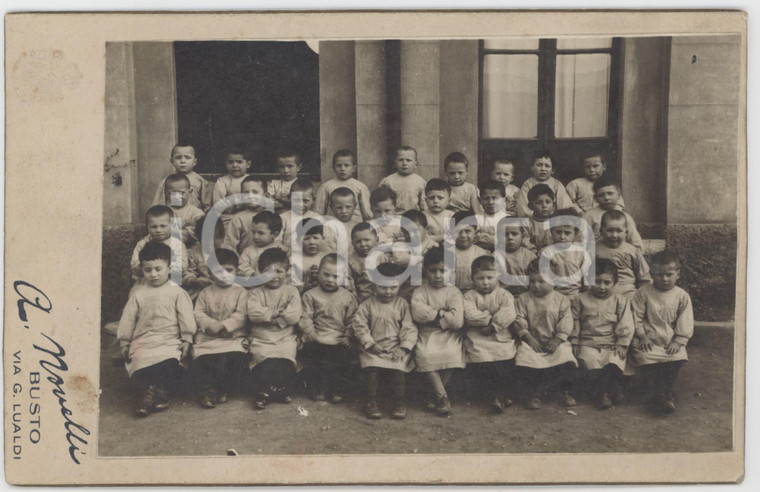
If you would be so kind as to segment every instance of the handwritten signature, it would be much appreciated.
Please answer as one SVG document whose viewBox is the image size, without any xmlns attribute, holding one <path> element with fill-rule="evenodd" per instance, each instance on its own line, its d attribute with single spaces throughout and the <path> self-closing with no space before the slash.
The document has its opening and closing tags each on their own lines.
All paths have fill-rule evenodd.
<svg viewBox="0 0 760 492">
<path fill-rule="evenodd" d="M 65 418 L 63 426 L 66 431 L 66 439 L 69 445 L 69 455 L 76 464 L 81 464 L 77 453 L 83 455 L 87 454 L 80 449 L 79 445 L 87 445 L 88 441 L 83 436 L 90 436 L 90 430 L 72 420 L 73 413 L 66 405 L 67 401 L 63 378 L 60 373 L 68 371 L 68 366 L 64 360 L 66 353 L 63 347 L 57 342 L 45 334 L 40 334 L 52 344 L 52 349 L 33 344 L 34 349 L 53 358 L 52 360 L 47 358 L 39 360 L 39 366 L 48 373 L 47 379 L 53 386 L 52 394 L 57 397 L 61 415 Z M 17 302 L 18 316 L 24 322 L 28 322 L 28 315 L 26 305 L 36 308 L 46 313 L 50 313 L 52 309 L 52 303 L 46 294 L 36 287 L 24 281 L 16 281 L 13 288 L 20 297 Z M 31 290 L 30 296 L 25 294 L 27 290 Z M 25 325 L 25 329 L 29 329 L 29 325 Z"/>
</svg>

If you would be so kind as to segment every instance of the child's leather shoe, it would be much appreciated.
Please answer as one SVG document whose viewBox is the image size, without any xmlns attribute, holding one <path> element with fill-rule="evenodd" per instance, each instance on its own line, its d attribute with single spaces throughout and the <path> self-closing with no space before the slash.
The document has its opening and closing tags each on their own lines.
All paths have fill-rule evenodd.
<svg viewBox="0 0 760 492">
<path fill-rule="evenodd" d="M 367 402 L 365 409 L 365 413 L 368 418 L 373 419 L 379 419 L 383 417 L 377 405 L 376 400 L 372 399 Z"/>
</svg>

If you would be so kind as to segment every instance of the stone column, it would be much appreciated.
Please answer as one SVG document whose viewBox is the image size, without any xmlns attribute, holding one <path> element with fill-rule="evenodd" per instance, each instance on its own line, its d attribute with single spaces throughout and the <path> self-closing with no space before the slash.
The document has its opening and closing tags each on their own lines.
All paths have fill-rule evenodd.
<svg viewBox="0 0 760 492">
<path fill-rule="evenodd" d="M 448 154 L 455 151 L 462 152 L 470 161 L 468 181 L 477 185 L 479 173 L 478 152 L 478 133 L 479 49 L 477 40 L 447 40 L 440 42 L 440 81 L 439 88 L 440 96 L 439 113 L 440 137 L 439 148 L 440 172 L 443 172 L 442 163 Z"/>
<path fill-rule="evenodd" d="M 137 168 L 137 149 L 135 119 L 135 101 L 134 97 L 132 43 L 106 43 L 105 133 L 104 144 L 104 174 L 103 219 L 105 225 L 140 223 L 138 201 Z"/>
<path fill-rule="evenodd" d="M 626 211 L 636 218 L 640 231 L 647 236 L 661 237 L 665 216 L 665 178 L 667 163 L 667 114 L 668 88 L 667 79 L 670 60 L 670 37 L 653 37 L 649 38 L 624 38 L 623 43 L 623 64 L 624 68 L 620 122 L 619 149 L 623 195 L 626 199 Z"/>
<path fill-rule="evenodd" d="M 137 164 L 139 207 L 138 221 L 142 222 L 144 214 L 151 205 L 158 183 L 167 175 L 173 171 L 170 162 L 171 148 L 177 141 L 176 81 L 173 44 L 168 42 L 142 42 L 133 44 L 134 85 L 137 146 Z"/>
<path fill-rule="evenodd" d="M 389 161 L 391 157 L 386 155 L 387 141 L 386 98 L 386 70 L 384 41 L 356 41 L 355 46 L 356 108 L 356 134 L 358 153 L 358 178 L 372 190 L 389 171 Z"/>
<path fill-rule="evenodd" d="M 357 153 L 356 112 L 356 91 L 354 57 L 355 46 L 353 41 L 325 41 L 319 43 L 320 138 L 321 172 L 321 178 L 323 182 L 335 177 L 331 165 L 332 155 L 339 149 L 348 148 Z"/>
<path fill-rule="evenodd" d="M 440 109 L 439 100 L 440 46 L 439 41 L 419 41 L 403 40 L 401 44 L 400 68 L 401 116 L 401 144 L 414 146 L 417 150 L 420 163 L 417 173 L 427 180 L 441 175 L 442 156 L 440 154 Z"/>
</svg>

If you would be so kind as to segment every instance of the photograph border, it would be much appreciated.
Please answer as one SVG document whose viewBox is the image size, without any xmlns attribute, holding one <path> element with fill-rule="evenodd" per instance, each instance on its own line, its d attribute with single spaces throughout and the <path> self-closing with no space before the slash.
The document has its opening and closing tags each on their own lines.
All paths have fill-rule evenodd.
<svg viewBox="0 0 760 492">
<path fill-rule="evenodd" d="M 13 460 L 13 430 L 6 405 L 6 480 L 15 484 L 195 483 L 200 484 L 311 484 L 532 483 L 733 482 L 742 478 L 744 451 L 747 229 L 746 140 L 747 23 L 742 11 L 716 11 L 518 12 L 430 11 L 390 12 L 214 12 L 192 13 L 13 14 L 6 16 L 6 183 L 21 183 L 29 171 L 40 177 L 39 190 L 60 206 L 52 215 L 21 187 L 6 187 L 6 276 L 18 269 L 18 277 L 46 294 L 54 309 L 30 311 L 26 320 L 12 308 L 22 294 L 13 283 L 6 282 L 5 338 L 4 342 L 6 402 L 15 381 L 7 363 L 20 348 L 24 373 L 34 370 L 34 346 L 48 337 L 67 344 L 71 393 L 70 401 L 81 424 L 91 430 L 97 429 L 99 380 L 89 375 L 99 373 L 100 300 L 90 294 L 100 288 L 100 263 L 86 265 L 88 259 L 101 256 L 102 218 L 102 170 L 104 133 L 105 45 L 107 41 L 169 41 L 191 39 L 244 39 L 249 40 L 304 39 L 294 34 L 283 38 L 281 33 L 310 33 L 309 39 L 482 39 L 511 31 L 532 36 L 739 34 L 741 38 L 740 110 L 737 174 L 737 286 L 734 347 L 734 451 L 719 453 L 587 454 L 345 455 L 130 458 L 97 457 L 97 431 L 92 431 L 81 466 L 71 466 L 66 440 L 54 435 L 45 447 L 27 446 L 25 460 Z M 24 64 L 28 53 L 52 53 L 65 58 L 81 76 L 32 75 Z M 72 264 L 82 264 L 79 274 L 91 284 L 71 286 L 71 277 L 49 273 L 61 258 L 43 248 L 55 238 L 69 252 Z M 51 392 L 43 396 L 43 415 L 52 434 L 61 421 L 57 400 Z M 99 190 L 93 194 L 67 194 L 56 186 L 74 174 L 78 188 Z M 47 111 L 48 120 L 37 127 L 26 116 L 30 108 Z M 43 237 L 30 235 L 25 227 L 30 220 L 48 227 Z M 391 482 L 379 474 L 377 463 L 395 470 Z M 215 460 L 212 473 L 195 466 L 199 460 Z M 550 463 L 549 471 L 536 481 L 534 471 Z M 635 458 L 635 466 L 607 471 L 615 464 L 629 463 Z M 35 129 L 46 134 L 44 146 L 34 137 Z M 29 82 L 37 83 L 38 93 L 28 91 Z M 63 163 L 53 170 L 45 165 L 53 161 Z M 38 472 L 41 461 L 47 463 L 45 475 Z M 82 331 L 68 331 L 70 326 L 83 326 Z M 65 234 L 74 225 L 79 234 Z M 417 36 L 404 35 L 414 27 Z M 333 29 L 341 37 L 329 36 Z"/>
</svg>

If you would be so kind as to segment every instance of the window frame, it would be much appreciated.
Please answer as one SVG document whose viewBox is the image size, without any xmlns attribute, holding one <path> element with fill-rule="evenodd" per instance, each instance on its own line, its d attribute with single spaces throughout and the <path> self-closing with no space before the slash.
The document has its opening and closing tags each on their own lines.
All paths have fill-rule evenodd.
<svg viewBox="0 0 760 492">
<path fill-rule="evenodd" d="M 515 144 L 522 142 L 533 148 L 552 148 L 554 143 L 571 144 L 575 141 L 582 142 L 594 142 L 609 148 L 608 167 L 619 170 L 619 154 L 618 150 L 619 120 L 621 100 L 622 37 L 612 37 L 611 47 L 605 48 L 557 49 L 557 38 L 540 38 L 538 49 L 501 49 L 485 48 L 485 40 L 479 40 L 478 138 L 481 162 L 486 147 L 494 147 L 483 143 L 496 144 L 500 142 Z M 537 125 L 535 138 L 522 138 L 485 137 L 484 132 L 484 67 L 485 57 L 492 55 L 538 55 L 538 74 Z M 556 75 L 557 55 L 606 54 L 610 55 L 610 75 L 608 96 L 607 135 L 595 137 L 555 137 Z"/>
</svg>

